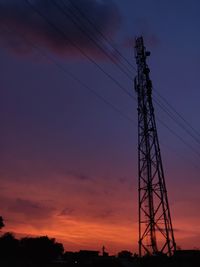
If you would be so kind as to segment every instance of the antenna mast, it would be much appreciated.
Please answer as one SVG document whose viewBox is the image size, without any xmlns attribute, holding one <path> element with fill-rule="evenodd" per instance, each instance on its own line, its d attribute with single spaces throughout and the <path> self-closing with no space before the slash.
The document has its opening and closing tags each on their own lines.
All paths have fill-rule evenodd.
<svg viewBox="0 0 200 267">
<path fill-rule="evenodd" d="M 149 76 L 150 70 L 146 62 L 146 58 L 151 55 L 144 46 L 143 37 L 136 38 L 135 50 L 135 54 L 137 66 L 137 75 L 135 78 L 135 88 L 138 98 L 138 159 L 139 199 L 139 253 L 140 257 L 146 254 L 151 255 L 155 255 L 159 253 L 164 253 L 169 256 L 173 255 L 176 248 L 168 200 L 166 187 L 163 169 L 160 149 L 152 100 L 152 83 Z"/>
</svg>

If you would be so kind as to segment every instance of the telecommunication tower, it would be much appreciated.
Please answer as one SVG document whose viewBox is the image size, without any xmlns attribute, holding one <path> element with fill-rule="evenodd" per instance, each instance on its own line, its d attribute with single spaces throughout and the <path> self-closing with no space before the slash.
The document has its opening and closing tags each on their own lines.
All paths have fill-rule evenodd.
<svg viewBox="0 0 200 267">
<path fill-rule="evenodd" d="M 160 253 L 164 253 L 170 256 L 175 252 L 176 248 L 170 212 L 165 181 L 163 169 L 160 149 L 152 100 L 152 83 L 149 76 L 150 70 L 146 62 L 146 58 L 150 56 L 150 52 L 146 51 L 142 36 L 135 39 L 135 54 L 137 66 L 137 75 L 135 78 L 135 91 L 137 92 L 138 102 L 138 170 L 139 192 L 138 196 L 139 200 L 139 253 L 140 257 L 146 254 L 153 255 Z"/>
</svg>

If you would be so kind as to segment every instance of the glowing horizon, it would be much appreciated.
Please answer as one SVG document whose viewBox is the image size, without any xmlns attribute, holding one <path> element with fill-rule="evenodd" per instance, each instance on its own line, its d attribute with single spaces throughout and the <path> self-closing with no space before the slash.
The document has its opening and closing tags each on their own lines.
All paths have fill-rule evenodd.
<svg viewBox="0 0 200 267">
<path fill-rule="evenodd" d="M 65 31 L 64 36 L 54 29 L 38 14 L 29 6 L 19 1 L 12 0 L 6 1 L 1 0 L 0 19 L 2 27 L 0 37 L 1 72 L 0 77 L 0 119 L 1 123 L 0 140 L 0 214 L 5 220 L 3 231 L 14 232 L 20 237 L 24 235 L 48 235 L 63 243 L 66 250 L 94 249 L 99 251 L 104 244 L 108 252 L 113 253 L 125 249 L 138 253 L 138 231 L 137 124 L 137 102 L 132 99 L 136 96 L 133 86 L 133 81 L 115 65 L 123 61 L 132 79 L 136 75 L 134 53 L 134 36 L 144 35 L 145 46 L 151 53 L 148 63 L 153 84 L 153 97 L 159 92 L 185 120 L 173 112 L 180 125 L 173 121 L 155 102 L 155 113 L 172 219 L 177 246 L 190 249 L 200 247 L 200 215 L 199 211 L 200 191 L 199 167 L 200 129 L 199 116 L 200 82 L 199 78 L 200 56 L 200 39 L 197 34 L 200 23 L 200 1 L 194 0 L 192 4 L 187 0 L 182 3 L 150 0 L 134 1 L 130 0 L 118 1 L 95 0 L 77 1 L 81 9 L 102 31 L 105 36 L 113 39 L 113 44 L 132 65 L 127 63 L 95 30 L 92 35 L 115 60 L 115 64 L 63 14 L 53 6 L 52 2 L 33 1 L 37 8 L 41 9 L 56 26 Z M 87 56 L 67 41 L 66 36 L 83 49 Z M 160 121 L 164 122 L 169 128 L 163 126 Z M 88 22 L 80 25 L 86 27 Z M 102 70 L 96 66 L 101 65 Z"/>
</svg>

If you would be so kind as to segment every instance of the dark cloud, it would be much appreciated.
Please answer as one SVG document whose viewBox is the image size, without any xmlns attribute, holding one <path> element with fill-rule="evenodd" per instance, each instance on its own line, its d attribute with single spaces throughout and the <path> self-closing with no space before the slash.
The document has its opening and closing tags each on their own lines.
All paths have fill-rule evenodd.
<svg viewBox="0 0 200 267">
<path fill-rule="evenodd" d="M 54 208 L 45 206 L 37 202 L 30 200 L 18 198 L 14 200 L 10 204 L 8 208 L 11 211 L 16 213 L 20 213 L 24 215 L 29 217 L 34 218 L 40 219 L 41 218 L 45 218 L 51 215 L 54 210 Z"/>
<path fill-rule="evenodd" d="M 63 208 L 58 215 L 59 216 L 68 217 L 72 217 L 77 219 L 78 220 L 84 219 L 85 220 L 100 221 L 104 220 L 103 221 L 107 220 L 111 221 L 113 218 L 113 222 L 115 220 L 118 214 L 114 210 L 109 207 L 104 207 L 106 206 L 100 207 L 95 207 L 90 205 L 86 205 L 83 209 L 83 206 L 81 209 L 76 207 L 72 208 L 71 207 Z"/>
<path fill-rule="evenodd" d="M 62 210 L 61 211 L 58 215 L 59 216 L 68 216 L 73 214 L 75 210 L 76 209 L 70 208 L 65 208 Z"/>
<path fill-rule="evenodd" d="M 26 1 L 10 0 L 0 0 L 0 13 L 1 33 L 0 41 L 1 45 L 19 54 L 32 52 L 33 46 L 25 40 L 31 40 L 31 43 L 37 44 L 41 47 L 46 48 L 50 51 L 60 55 L 77 56 L 81 53 L 70 43 L 72 42 L 78 45 L 87 52 L 98 57 L 103 57 L 102 53 L 86 35 L 72 21 L 69 17 L 73 14 L 73 18 L 76 18 L 76 13 L 78 17 L 77 21 L 80 26 L 79 27 L 87 28 L 87 32 L 91 31 L 91 36 L 99 42 L 99 34 L 91 26 L 81 15 L 78 10 L 73 8 L 68 0 L 29 0 L 30 4 L 35 7 L 33 9 Z M 103 33 L 111 35 L 114 34 L 120 23 L 120 16 L 118 8 L 112 1 L 102 0 L 73 0 L 75 4 L 88 19 L 92 21 L 96 27 L 100 28 Z M 46 19 L 42 18 L 37 12 L 41 13 Z M 61 9 L 58 8 L 59 5 Z"/>
<path fill-rule="evenodd" d="M 116 213 L 117 212 L 115 212 L 111 209 L 104 207 L 104 208 L 98 211 L 94 216 L 95 218 L 100 219 L 107 220 L 105 219 L 110 219 L 111 217 L 115 217 Z"/>
<path fill-rule="evenodd" d="M 83 173 L 80 173 L 76 171 L 67 171 L 67 174 L 80 181 L 93 181 L 93 178 Z"/>
</svg>

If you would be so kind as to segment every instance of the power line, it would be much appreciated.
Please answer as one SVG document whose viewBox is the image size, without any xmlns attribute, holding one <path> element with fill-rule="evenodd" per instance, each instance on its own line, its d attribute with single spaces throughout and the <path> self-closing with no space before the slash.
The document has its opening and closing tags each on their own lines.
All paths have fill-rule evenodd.
<svg viewBox="0 0 200 267">
<path fill-rule="evenodd" d="M 169 111 L 160 104 L 158 100 L 155 100 L 155 101 L 160 108 L 176 123 L 184 130 L 199 144 L 200 144 L 200 142 L 189 130 L 172 115 L 171 115 Z M 78 28 L 87 35 L 89 39 L 94 41 L 95 45 L 101 49 L 105 54 L 106 55 L 110 58 L 110 55 L 100 46 L 99 45 L 93 38 L 92 40 L 90 36 L 85 29 L 84 31 L 82 27 L 80 29 L 80 24 L 79 24 L 70 16 L 71 19 Z M 67 16 L 68 16 L 68 14 L 62 10 L 60 6 L 54 1 L 53 1 L 56 6 Z M 128 76 L 129 77 L 133 82 L 132 77 Z M 72 2 L 69 0 L 70 4 Z M 66 8 L 66 4 L 64 4 L 65 6 Z M 124 71 L 120 68 L 120 70 Z M 71 14 L 74 15 L 74 13 Z M 114 62 L 113 62 L 114 64 L 116 63 Z M 77 19 L 77 16 L 76 17 Z"/>
<path fill-rule="evenodd" d="M 23 35 L 18 32 L 18 34 L 20 37 L 22 39 L 40 53 L 41 56 L 45 57 L 51 61 L 54 64 L 63 72 L 69 76 L 83 87 L 85 88 L 106 104 L 112 109 L 118 113 L 120 114 L 120 116 L 126 119 L 131 122 L 136 124 L 136 122 L 134 120 L 124 113 L 117 107 L 100 94 L 83 82 L 75 75 L 70 71 L 65 68 L 54 59 L 51 57 L 46 53 L 38 46 L 29 40 Z M 12 33 L 16 33 L 16 32 L 6 29 L 6 31 Z M 5 30 L 4 27 L 3 30 Z M 2 28 L 2 25 L 1 26 Z"/>
<path fill-rule="evenodd" d="M 158 100 L 154 97 L 154 101 L 159 107 L 161 109 L 174 121 L 177 125 L 181 128 L 191 137 L 200 145 L 200 140 L 193 135 L 182 123 L 177 120 L 174 116 L 166 107 L 161 105 Z"/>
<path fill-rule="evenodd" d="M 68 0 L 71 4 L 79 13 L 88 23 L 93 26 L 96 31 L 100 34 L 105 41 L 115 49 L 122 58 L 136 71 L 137 71 L 135 67 L 119 52 L 116 48 L 114 48 L 110 40 L 103 34 L 89 18 L 87 18 L 80 8 L 71 0 Z M 176 111 L 174 107 L 155 89 L 154 89 L 157 94 L 172 110 L 185 124 L 199 136 L 200 136 L 200 133 L 195 130 L 191 125 L 192 124 L 188 123 L 180 113 Z M 173 118 L 174 121 L 191 136 L 196 142 L 200 143 L 200 141 L 181 123 L 175 118 Z M 169 111 L 163 109 L 161 104 L 158 105 L 172 118 L 172 115 L 169 114 Z M 67 6 L 66 5 L 63 0 L 61 0 L 65 6 Z M 132 78 L 131 79 L 132 81 Z"/>
<path fill-rule="evenodd" d="M 200 140 L 195 137 L 191 132 L 191 131 L 186 128 L 183 124 L 178 121 L 166 107 L 164 108 L 159 102 L 159 100 L 155 100 L 155 101 L 160 108 L 180 127 L 188 134 L 199 144 L 200 144 Z M 95 28 L 95 24 L 91 22 L 77 6 L 70 0 L 68 0 L 76 9 L 84 18 L 85 19 L 91 24 L 102 37 L 105 40 L 110 44 L 110 41 L 106 38 L 105 37 L 102 33 L 96 26 Z M 190 129 L 196 132 L 196 131 L 181 115 L 169 104 L 167 100 L 158 93 L 157 90 L 155 90 L 159 97 L 163 97 L 162 98 L 172 110 L 173 111 L 190 127 Z M 65 3 L 61 0 L 65 6 L 66 7 L 67 7 Z M 128 77 L 132 80 L 130 81 L 133 81 L 132 77 Z M 135 69 L 133 70 L 137 70 L 131 65 L 133 64 L 129 64 Z M 88 36 L 87 32 L 85 31 L 84 31 L 87 35 Z M 129 62 L 128 60 L 125 61 Z M 119 50 L 118 53 L 120 53 Z M 199 136 L 200 136 L 200 135 L 198 132 Z M 97 44 L 96 41 L 95 43 Z M 77 26 L 77 23 L 76 24 Z"/>
<path fill-rule="evenodd" d="M 48 24 L 49 24 L 57 30 L 55 31 L 57 31 L 63 35 L 63 33 L 66 39 L 74 46 L 85 56 L 94 64 L 107 76 L 114 82 L 128 95 L 136 100 L 134 96 L 127 91 L 119 82 L 108 73 L 93 59 L 83 50 L 75 43 L 68 38 L 67 37 L 57 26 L 50 21 L 49 21 L 47 17 L 46 17 L 27 0 L 26 0 L 33 9 L 41 16 L 46 20 Z M 194 137 L 186 128 L 181 126 L 181 127 L 185 129 L 186 132 L 190 134 L 191 137 L 192 135 L 194 139 Z M 61 7 L 54 3 L 60 10 L 62 8 L 59 8 Z M 165 111 L 168 116 L 170 116 L 168 112 Z M 177 120 L 174 119 L 175 122 L 177 123 Z M 180 123 L 178 123 L 179 127 L 180 125 Z M 103 49 L 102 46 L 101 49 Z M 133 81 L 132 78 L 131 81 Z M 197 140 L 196 137 L 195 139 Z"/>
<path fill-rule="evenodd" d="M 109 77 L 110 74 L 106 73 L 94 60 L 87 55 L 87 53 L 86 53 L 72 41 L 67 38 L 65 34 L 57 27 L 52 23 L 47 19 L 49 18 L 44 17 L 42 13 L 37 9 L 27 0 L 24 0 L 30 5 L 32 9 L 45 19 L 49 25 L 50 25 L 54 28 L 62 35 L 64 35 L 66 39 L 68 39 L 70 43 L 74 46 L 86 57 L 93 63 L 98 66 L 98 68 L 102 71 Z M 161 122 L 164 126 L 166 128 L 178 138 L 178 135 L 166 125 Z M 120 88 L 124 90 L 124 88 L 120 86 L 116 80 L 115 81 L 111 75 L 111 80 L 116 83 L 117 82 L 117 84 Z M 128 92 L 129 97 L 134 98 L 132 99 L 136 100 L 136 98 Z M 191 148 L 189 149 L 194 150 L 191 146 L 189 147 Z M 186 144 L 184 141 L 183 143 L 186 145 Z M 183 140 L 182 137 L 181 139 Z M 127 94 L 127 91 L 126 92 Z M 195 152 L 196 154 L 196 151 Z"/>
<path fill-rule="evenodd" d="M 113 58 L 115 58 L 114 56 L 109 54 L 88 32 L 88 29 L 86 30 L 83 28 L 79 18 L 77 16 L 73 11 L 67 10 L 70 12 L 68 13 L 66 12 L 66 8 L 65 9 L 65 10 L 61 8 L 61 6 L 53 0 L 52 0 L 55 6 L 68 18 L 72 21 L 75 26 L 77 26 L 77 27 L 96 47 L 113 63 L 130 79 L 132 79 L 132 78 L 129 73 L 125 71 L 122 67 L 117 61 L 118 60 Z M 64 4 L 65 7 L 67 6 Z M 80 23 L 77 22 L 78 20 Z M 76 19 L 74 19 L 75 17 Z M 75 20 L 77 19 L 77 21 Z"/>
<path fill-rule="evenodd" d="M 154 89 L 159 98 L 173 111 L 184 123 L 188 125 L 187 126 L 191 128 L 196 134 L 197 135 L 200 137 L 200 133 L 184 118 L 165 98 L 157 91 L 159 90 Z"/>
<path fill-rule="evenodd" d="M 195 148 L 194 148 L 179 135 L 173 130 L 162 121 L 164 120 L 161 120 L 157 115 L 157 119 L 159 122 L 161 124 L 170 132 L 175 136 L 186 146 L 192 150 L 199 158 L 200 156 L 199 150 L 198 152 Z"/>
<path fill-rule="evenodd" d="M 83 87 L 89 91 L 102 101 L 112 109 L 116 112 L 122 117 L 129 121 L 133 125 L 137 124 L 136 123 L 135 121 L 124 113 L 117 107 L 114 105 L 104 97 L 91 88 L 83 82 L 76 76 L 70 71 L 65 68 L 56 61 L 56 60 L 49 56 L 49 54 L 45 53 L 41 48 L 26 38 L 25 36 L 18 32 L 18 34 L 20 37 L 22 39 L 28 44 L 32 46 L 34 49 L 38 51 L 40 55 L 47 58 L 60 70 L 66 75 L 72 78 L 73 79 Z M 182 142 L 191 149 L 193 149 L 179 136 L 175 133 L 166 125 L 159 119 L 158 119 L 161 124 L 165 127 L 167 127 L 170 132 L 178 138 L 179 138 L 181 142 Z M 16 32 L 6 29 L 7 31 L 8 32 L 16 34 Z M 182 157 L 181 153 L 177 153 L 180 154 L 178 155 Z M 192 165 L 196 167 L 196 165 L 194 164 Z"/>
<path fill-rule="evenodd" d="M 110 74 L 103 69 L 103 67 L 102 67 L 79 46 L 73 41 L 72 40 L 68 38 L 68 36 L 53 23 L 47 18 L 49 17 L 44 16 L 34 5 L 29 2 L 29 0 L 25 0 L 23 1 L 27 2 L 30 7 L 37 13 L 52 27 L 73 46 L 83 55 L 91 62 L 101 71 L 110 79 L 120 88 L 130 97 L 134 99 L 135 97 L 124 87 Z M 65 41 L 66 47 L 67 45 Z"/>
<path fill-rule="evenodd" d="M 117 49 L 116 48 L 113 44 L 111 40 L 106 36 L 103 33 L 95 23 L 88 17 L 84 14 L 84 13 L 73 1 L 69 0 L 68 0 L 73 7 L 77 10 L 84 20 L 88 22 L 94 29 L 102 38 L 105 42 L 107 42 L 114 51 L 122 58 L 123 58 L 126 63 L 132 68 L 136 70 L 136 69 L 130 61 L 128 61 L 128 59 L 122 55 L 122 53 Z M 63 0 L 61 0 L 63 4 L 67 7 Z"/>
<path fill-rule="evenodd" d="M 47 23 L 52 27 L 60 34 L 65 38 L 75 47 L 87 58 L 96 66 L 107 76 L 115 83 L 130 97 L 136 100 L 136 98 L 131 94 L 117 81 L 109 74 L 93 59 L 89 56 L 88 57 L 87 53 L 83 50 L 75 43 L 68 38 L 65 33 L 64 33 L 54 24 L 45 16 L 33 5 L 27 0 L 25 0 L 33 10 L 46 20 Z M 165 126 L 165 124 L 162 124 L 169 130 L 170 128 Z M 177 136 L 179 135 L 175 134 L 176 137 L 179 137 Z M 172 129 L 170 132 L 174 132 Z M 191 149 L 193 148 L 190 145 Z"/>
</svg>

